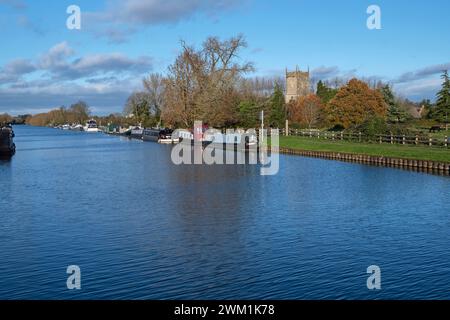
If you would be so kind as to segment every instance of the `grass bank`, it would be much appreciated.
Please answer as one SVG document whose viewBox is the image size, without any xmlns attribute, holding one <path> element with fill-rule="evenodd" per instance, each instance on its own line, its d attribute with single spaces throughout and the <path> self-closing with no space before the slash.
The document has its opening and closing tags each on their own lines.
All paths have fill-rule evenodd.
<svg viewBox="0 0 450 320">
<path fill-rule="evenodd" d="M 314 138 L 290 136 L 291 137 L 280 136 L 280 147 L 302 150 L 312 151 L 333 152 L 337 152 L 364 155 L 389 157 L 396 158 L 402 158 L 418 160 L 423 160 L 443 162 L 450 162 L 450 149 L 422 146 L 402 145 L 398 145 L 370 143 L 361 143 L 345 141 L 335 141 L 314 139 Z"/>
</svg>

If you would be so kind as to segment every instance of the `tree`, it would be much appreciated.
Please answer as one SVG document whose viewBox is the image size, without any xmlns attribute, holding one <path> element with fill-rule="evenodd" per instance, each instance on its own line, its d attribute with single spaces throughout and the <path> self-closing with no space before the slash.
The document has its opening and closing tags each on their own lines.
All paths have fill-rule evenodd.
<svg viewBox="0 0 450 320">
<path fill-rule="evenodd" d="M 272 95 L 269 100 L 268 106 L 269 122 L 269 126 L 277 128 L 283 128 L 286 116 L 285 100 L 283 90 L 280 84 L 276 82 L 275 86 L 274 91 Z"/>
<path fill-rule="evenodd" d="M 318 80 L 320 81 L 317 84 L 317 89 L 316 94 L 321 100 L 324 104 L 328 103 L 331 99 L 333 99 L 336 94 L 338 91 L 338 89 L 334 88 L 334 89 L 329 87 L 322 82 L 322 80 Z"/>
<path fill-rule="evenodd" d="M 239 119 L 239 123 L 242 127 L 247 128 L 254 128 L 258 125 L 259 121 L 258 116 L 261 109 L 261 107 L 254 101 L 249 100 L 247 101 L 241 101 L 239 105 L 238 115 Z"/>
<path fill-rule="evenodd" d="M 238 53 L 247 46 L 244 37 L 240 35 L 227 40 L 222 41 L 215 37 L 208 38 L 199 50 L 182 42 L 182 53 L 177 57 L 175 62 L 169 68 L 167 78 L 165 82 L 165 92 L 164 97 L 165 105 L 162 115 L 163 120 L 171 124 L 177 124 L 187 127 L 191 127 L 195 120 L 202 120 L 213 126 L 225 126 L 236 121 L 236 107 L 239 103 L 237 98 L 238 92 L 236 88 L 239 81 L 244 74 L 253 70 L 252 63 L 238 63 Z"/>
<path fill-rule="evenodd" d="M 318 122 L 320 114 L 323 108 L 322 100 L 318 96 L 314 94 L 310 94 L 300 98 L 290 106 L 289 110 L 289 114 L 290 118 L 293 122 L 305 125 L 310 128 Z"/>
<path fill-rule="evenodd" d="M 5 114 L 0 114 L 0 125 L 8 124 L 8 123 L 12 122 L 13 118 L 8 114 L 4 113 Z"/>
<path fill-rule="evenodd" d="M 389 122 L 394 123 L 404 122 L 407 120 L 409 116 L 407 112 L 402 108 L 401 108 L 396 99 L 392 91 L 391 87 L 387 84 L 386 84 L 379 89 L 381 93 L 388 108 L 387 118 Z"/>
<path fill-rule="evenodd" d="M 88 119 L 90 115 L 90 109 L 86 102 L 80 100 L 76 103 L 71 105 L 68 111 L 72 113 L 73 121 L 69 121 L 72 123 L 76 123 L 81 124 L 85 123 Z"/>
<path fill-rule="evenodd" d="M 421 109 L 421 114 L 422 118 L 431 119 L 432 111 L 434 106 L 433 105 L 430 100 L 431 99 L 423 99 L 420 103 L 419 101 L 419 106 Z"/>
<path fill-rule="evenodd" d="M 133 118 L 138 123 L 142 125 L 146 125 L 150 120 L 150 106 L 148 94 L 144 92 L 133 92 L 128 99 L 126 104 L 124 113 L 128 116 Z"/>
<path fill-rule="evenodd" d="M 363 134 L 363 135 L 371 140 L 375 140 L 376 139 L 378 134 L 385 134 L 388 130 L 388 126 L 384 118 L 377 116 L 373 116 L 375 117 L 368 118 L 360 125 L 358 126 L 357 130 Z"/>
<path fill-rule="evenodd" d="M 163 106 L 164 99 L 165 81 L 164 77 L 159 73 L 151 73 L 150 76 L 143 80 L 143 84 L 146 91 L 148 95 L 148 101 L 150 109 L 149 113 L 155 117 L 159 120 Z"/>
<path fill-rule="evenodd" d="M 387 106 L 380 92 L 377 90 L 370 89 L 366 83 L 356 79 L 351 79 L 346 86 L 341 87 L 336 95 L 325 107 L 326 119 L 332 125 L 341 125 L 345 128 L 355 125 L 361 124 L 368 118 L 375 116 L 379 116 L 385 118 L 387 113 Z"/>
<path fill-rule="evenodd" d="M 441 77 L 443 81 L 441 90 L 437 94 L 437 98 L 436 105 L 431 114 L 432 118 L 443 122 L 448 123 L 450 115 L 450 81 L 447 69 L 443 73 Z"/>
</svg>

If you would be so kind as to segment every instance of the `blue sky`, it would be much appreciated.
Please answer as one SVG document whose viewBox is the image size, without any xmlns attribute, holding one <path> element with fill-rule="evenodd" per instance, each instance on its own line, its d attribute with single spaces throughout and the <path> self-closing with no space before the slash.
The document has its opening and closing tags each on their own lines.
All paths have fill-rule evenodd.
<svg viewBox="0 0 450 320">
<path fill-rule="evenodd" d="M 0 0 L 0 28 L 2 47 L 0 51 L 0 111 L 15 114 L 41 112 L 82 99 L 88 102 L 94 113 L 101 114 L 121 111 L 128 95 L 133 91 L 141 89 L 141 79 L 151 72 L 165 72 L 178 53 L 180 39 L 199 46 L 206 37 L 213 35 L 224 39 L 240 33 L 244 34 L 249 46 L 241 55 L 242 59 L 254 62 L 256 69 L 255 76 L 282 76 L 286 67 L 293 69 L 298 64 L 303 70 L 309 67 L 316 79 L 360 77 L 379 79 L 392 83 L 397 93 L 414 100 L 433 98 L 440 85 L 440 74 L 443 69 L 450 69 L 450 0 L 374 0 L 370 1 L 360 0 L 296 0 L 214 0 L 90 0 L 44 0 L 36 1 L 14 0 Z M 370 30 L 366 27 L 367 7 L 374 4 L 381 8 L 382 30 Z M 73 4 L 81 8 L 81 30 L 66 29 L 67 7 Z"/>
</svg>

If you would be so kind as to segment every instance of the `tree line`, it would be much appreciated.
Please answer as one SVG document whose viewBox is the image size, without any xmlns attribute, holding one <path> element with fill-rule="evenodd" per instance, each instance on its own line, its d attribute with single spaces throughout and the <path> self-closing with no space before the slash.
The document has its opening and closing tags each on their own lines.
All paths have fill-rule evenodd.
<svg viewBox="0 0 450 320">
<path fill-rule="evenodd" d="M 83 124 L 89 119 L 90 115 L 90 109 L 86 102 L 82 101 L 78 101 L 67 108 L 63 106 L 57 109 L 44 113 L 37 114 L 32 116 L 27 119 L 27 124 L 35 126 L 54 126 L 66 124 Z"/>
<path fill-rule="evenodd" d="M 143 90 L 134 92 L 129 96 L 122 114 L 112 114 L 106 117 L 95 117 L 101 124 L 132 125 L 139 124 L 146 127 L 163 126 L 191 128 L 195 120 L 201 120 L 205 123 L 218 128 L 231 127 L 253 128 L 259 126 L 259 113 L 265 111 L 265 126 L 283 128 L 287 119 L 294 127 L 303 128 L 358 129 L 377 128 L 382 131 L 387 126 L 397 125 L 408 122 L 414 113 L 428 119 L 441 122 L 448 122 L 450 107 L 450 83 L 447 71 L 442 74 L 443 83 L 435 104 L 426 99 L 418 104 L 394 95 L 391 85 L 366 79 L 352 79 L 347 82 L 337 78 L 332 83 L 319 80 L 309 95 L 285 104 L 284 90 L 284 78 L 253 78 L 248 76 L 254 71 L 253 63 L 241 59 L 241 52 L 248 46 L 243 35 L 239 35 L 223 41 L 216 37 L 208 37 L 199 48 L 182 42 L 180 52 L 165 74 L 153 73 L 143 80 Z M 34 125 L 57 125 L 67 123 L 82 123 L 91 117 L 89 106 L 82 100 L 67 108 L 63 107 L 27 118 L 27 123 Z"/>
<path fill-rule="evenodd" d="M 379 82 L 373 85 L 359 79 L 351 79 L 347 84 L 334 88 L 321 81 L 317 82 L 317 91 L 288 104 L 288 119 L 301 126 L 310 128 L 315 127 L 345 129 L 356 129 L 360 131 L 371 131 L 380 133 L 384 131 L 400 130 L 414 117 L 431 120 L 442 123 L 448 123 L 450 112 L 450 83 L 447 71 L 443 71 L 442 77 L 443 81 L 441 90 L 437 94 L 437 99 L 435 105 L 428 100 L 415 103 L 395 95 L 390 85 Z"/>
<path fill-rule="evenodd" d="M 199 49 L 181 42 L 181 51 L 173 64 L 169 66 L 167 74 L 152 74 L 143 81 L 144 91 L 133 93 L 128 100 L 125 113 L 133 116 L 141 123 L 150 125 L 159 124 L 176 127 L 192 127 L 194 120 L 201 120 L 215 127 L 255 127 L 259 125 L 259 113 L 264 110 L 266 117 L 266 126 L 284 128 L 285 120 L 289 120 L 296 127 L 357 129 L 374 126 L 383 127 L 398 125 L 408 122 L 414 116 L 442 122 L 448 122 L 450 89 L 448 73 L 444 71 L 442 89 L 437 95 L 437 102 L 433 105 L 428 99 L 417 103 L 395 95 L 390 84 L 368 79 L 352 79 L 347 82 L 337 78 L 329 82 L 319 80 L 309 95 L 300 98 L 286 104 L 284 97 L 284 79 L 268 78 L 250 78 L 246 76 L 254 70 L 253 64 L 239 59 L 240 53 L 247 45 L 243 35 L 222 41 L 215 37 L 209 37 Z"/>
<path fill-rule="evenodd" d="M 24 115 L 12 116 L 6 113 L 2 113 L 4 114 L 0 114 L 0 125 L 12 124 L 15 125 L 22 125 L 26 123 L 27 119 L 31 117 L 31 115 L 27 114 Z"/>
</svg>

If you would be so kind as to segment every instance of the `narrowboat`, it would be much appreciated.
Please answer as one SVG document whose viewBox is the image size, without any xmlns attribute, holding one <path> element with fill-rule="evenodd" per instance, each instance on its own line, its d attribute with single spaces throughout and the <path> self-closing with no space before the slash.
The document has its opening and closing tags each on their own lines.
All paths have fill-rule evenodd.
<svg viewBox="0 0 450 320">
<path fill-rule="evenodd" d="M 12 126 L 8 125 L 3 125 L 5 126 L 0 125 L 0 156 L 7 157 L 14 155 L 16 150 L 16 147 L 13 141 L 13 139 L 15 135 Z"/>
<path fill-rule="evenodd" d="M 178 139 L 172 138 L 173 130 L 166 128 L 164 129 L 144 129 L 143 132 L 142 139 L 145 141 L 151 141 L 166 144 L 170 144 L 177 143 Z"/>
</svg>

